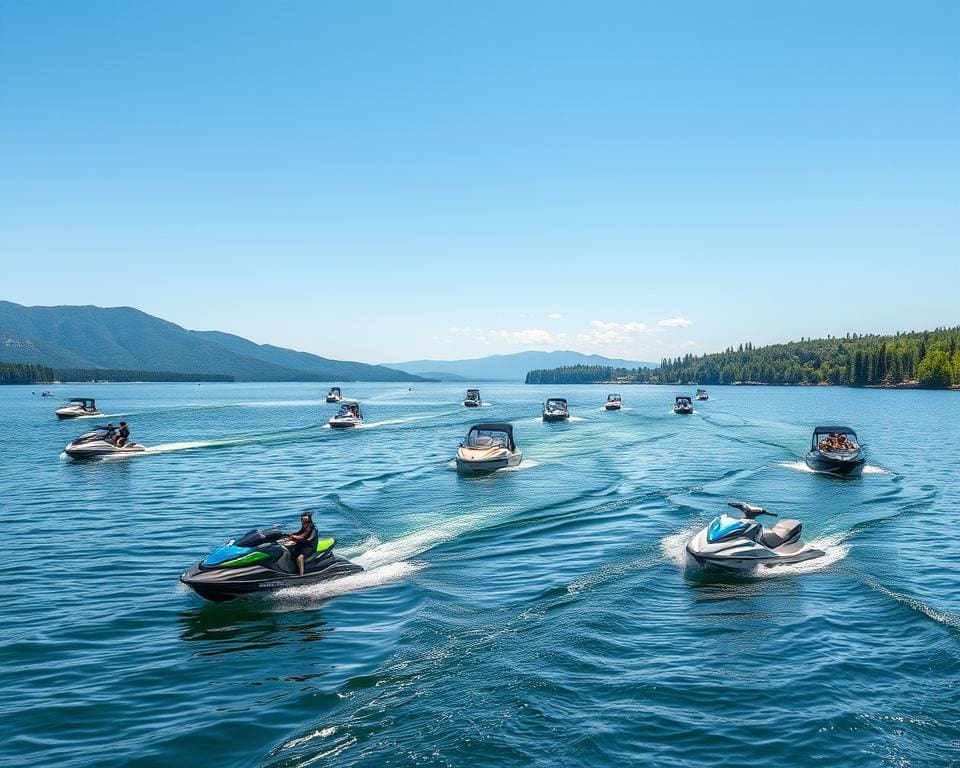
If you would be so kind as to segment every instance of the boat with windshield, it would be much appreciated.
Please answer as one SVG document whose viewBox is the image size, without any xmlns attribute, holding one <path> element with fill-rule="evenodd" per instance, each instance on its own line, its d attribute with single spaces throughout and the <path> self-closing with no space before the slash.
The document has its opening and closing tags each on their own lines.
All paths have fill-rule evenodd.
<svg viewBox="0 0 960 768">
<path fill-rule="evenodd" d="M 55 411 L 58 419 L 63 420 L 88 416 L 102 416 L 103 414 L 97 410 L 94 398 L 70 398 L 64 405 Z"/>
<path fill-rule="evenodd" d="M 568 420 L 570 415 L 568 407 L 567 400 L 563 398 L 550 398 L 546 400 L 542 413 L 542 420 L 545 422 L 558 422 Z"/>
<path fill-rule="evenodd" d="M 813 433 L 810 450 L 805 457 L 806 465 L 816 472 L 842 476 L 853 476 L 861 474 L 866 462 L 865 452 L 855 431 L 850 427 L 829 425 L 816 427 Z"/>
<path fill-rule="evenodd" d="M 467 389 L 463 405 L 466 407 L 480 407 L 482 403 L 479 389 Z"/>
<path fill-rule="evenodd" d="M 464 472 L 485 473 L 519 465 L 523 457 L 522 451 L 518 450 L 514 441 L 512 423 L 480 423 L 472 426 L 463 442 L 459 446 L 456 457 L 457 469 Z"/>
</svg>

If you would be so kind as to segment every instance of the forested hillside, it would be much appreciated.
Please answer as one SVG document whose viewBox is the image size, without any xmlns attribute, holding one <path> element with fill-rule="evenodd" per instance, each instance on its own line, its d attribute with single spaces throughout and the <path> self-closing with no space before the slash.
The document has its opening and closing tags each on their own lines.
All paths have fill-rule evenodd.
<svg viewBox="0 0 960 768">
<path fill-rule="evenodd" d="M 960 326 L 920 332 L 900 333 L 890 336 L 851 334 L 841 338 L 810 339 L 762 347 L 746 344 L 718 353 L 663 360 L 659 370 L 577 366 L 571 368 L 529 372 L 526 383 L 584 383 L 613 381 L 625 383 L 662 383 L 693 382 L 704 384 L 760 383 L 765 384 L 827 384 L 851 386 L 917 386 L 929 388 L 946 388 L 960 385 Z"/>
</svg>

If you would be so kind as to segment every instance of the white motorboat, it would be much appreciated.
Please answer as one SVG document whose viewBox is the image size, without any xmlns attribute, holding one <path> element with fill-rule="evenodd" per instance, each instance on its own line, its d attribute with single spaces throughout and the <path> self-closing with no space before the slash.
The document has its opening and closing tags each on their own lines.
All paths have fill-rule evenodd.
<svg viewBox="0 0 960 768">
<path fill-rule="evenodd" d="M 343 400 L 340 387 L 335 386 L 330 388 L 330 389 L 326 396 L 326 403 L 337 403 Z"/>
<path fill-rule="evenodd" d="M 485 473 L 519 465 L 524 455 L 517 448 L 514 441 L 512 423 L 480 423 L 472 426 L 457 451 L 456 460 L 457 469 L 464 472 Z"/>
<path fill-rule="evenodd" d="M 463 403 L 464 407 L 479 407 L 483 404 L 480 395 L 480 391 L 477 389 L 468 389 Z"/>
<path fill-rule="evenodd" d="M 568 420 L 570 415 L 568 407 L 567 400 L 563 398 L 550 398 L 546 400 L 542 413 L 542 420 L 545 422 L 556 422 Z"/>
<path fill-rule="evenodd" d="M 363 424 L 363 416 L 358 402 L 349 402 L 343 403 L 338 413 L 329 420 L 328 424 L 331 428 L 340 429 L 356 427 Z"/>
<path fill-rule="evenodd" d="M 58 419 L 62 420 L 87 416 L 102 416 L 103 414 L 97 410 L 94 398 L 70 398 L 66 404 L 55 411 Z"/>
<path fill-rule="evenodd" d="M 709 398 L 709 396 L 705 389 L 697 388 L 695 396 L 696 400 L 701 401 L 707 401 Z"/>
<path fill-rule="evenodd" d="M 64 450 L 67 455 L 74 459 L 102 458 L 103 457 L 141 453 L 145 451 L 145 447 L 129 441 L 119 446 L 116 439 L 117 428 L 112 425 L 102 426 L 82 435 L 66 446 Z"/>
<path fill-rule="evenodd" d="M 609 394 L 604 406 L 606 410 L 610 411 L 615 410 L 620 410 L 622 407 L 622 400 L 620 394 Z"/>
</svg>

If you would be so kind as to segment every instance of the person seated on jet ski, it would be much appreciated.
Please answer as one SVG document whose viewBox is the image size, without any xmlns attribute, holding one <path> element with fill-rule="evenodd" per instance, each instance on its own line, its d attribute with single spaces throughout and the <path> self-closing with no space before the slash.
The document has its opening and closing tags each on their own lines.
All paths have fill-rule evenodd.
<svg viewBox="0 0 960 768">
<path fill-rule="evenodd" d="M 307 512 L 301 515 L 301 529 L 295 533 L 288 534 L 287 537 L 292 542 L 289 548 L 291 554 L 296 560 L 299 576 L 304 576 L 304 564 L 305 556 L 312 552 L 312 539 L 316 533 L 316 529 L 313 523 L 311 513 Z"/>
<path fill-rule="evenodd" d="M 116 434 L 111 437 L 115 446 L 119 448 L 127 444 L 129 440 L 130 431 L 125 421 L 121 421 L 119 429 Z"/>
</svg>

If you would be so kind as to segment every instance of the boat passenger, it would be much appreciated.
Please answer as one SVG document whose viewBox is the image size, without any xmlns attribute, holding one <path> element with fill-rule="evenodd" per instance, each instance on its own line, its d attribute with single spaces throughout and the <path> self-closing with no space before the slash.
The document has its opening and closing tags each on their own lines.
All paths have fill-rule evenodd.
<svg viewBox="0 0 960 768">
<path fill-rule="evenodd" d="M 113 441 L 116 447 L 122 447 L 129 442 L 130 431 L 125 421 L 121 421 L 119 429 L 117 433 L 113 438 Z"/>
<path fill-rule="evenodd" d="M 304 576 L 304 562 L 305 556 L 311 553 L 312 549 L 311 540 L 316 532 L 311 513 L 307 512 L 301 515 L 301 529 L 295 533 L 288 534 L 288 538 L 291 540 L 292 544 L 289 548 L 291 555 L 295 558 L 299 576 Z"/>
</svg>

